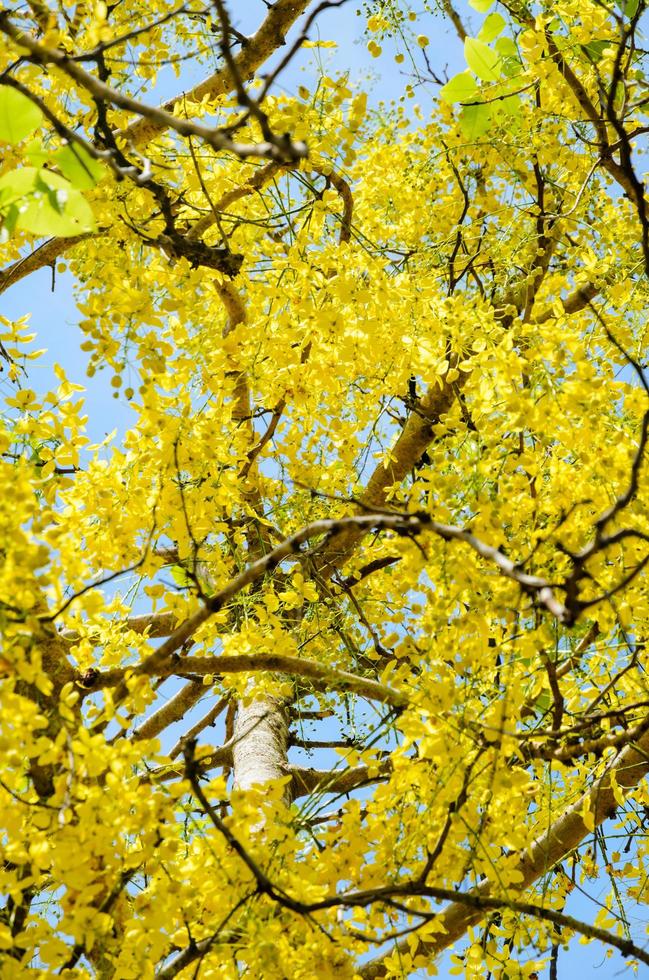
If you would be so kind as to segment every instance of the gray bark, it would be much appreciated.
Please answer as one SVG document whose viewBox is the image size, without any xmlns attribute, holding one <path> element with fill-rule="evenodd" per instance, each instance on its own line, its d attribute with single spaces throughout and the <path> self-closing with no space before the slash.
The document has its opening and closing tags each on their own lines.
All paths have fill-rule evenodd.
<svg viewBox="0 0 649 980">
<path fill-rule="evenodd" d="M 234 784 L 235 789 L 244 790 L 288 777 L 288 714 L 284 702 L 274 698 L 264 698 L 247 703 L 239 703 L 234 731 L 234 744 L 232 748 Z M 284 802 L 288 805 L 291 801 L 290 780 L 288 780 L 283 793 Z"/>
</svg>

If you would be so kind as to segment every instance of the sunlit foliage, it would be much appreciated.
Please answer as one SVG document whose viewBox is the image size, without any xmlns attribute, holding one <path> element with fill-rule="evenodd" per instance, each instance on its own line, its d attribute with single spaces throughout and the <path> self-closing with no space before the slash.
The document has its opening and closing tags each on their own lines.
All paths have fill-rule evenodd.
<svg viewBox="0 0 649 980">
<path fill-rule="evenodd" d="M 0 11 L 1 292 L 48 266 L 73 273 L 88 378 L 74 373 L 30 319 L 0 318 L 3 412 L 0 422 L 0 689 L 2 772 L 0 783 L 0 977 L 371 979 L 434 974 L 436 956 L 453 945 L 452 970 L 468 978 L 540 976 L 572 937 L 603 941 L 638 965 L 649 957 L 625 910 L 646 901 L 649 711 L 645 645 L 649 628 L 649 498 L 644 460 L 649 422 L 647 343 L 649 212 L 642 178 L 649 84 L 642 66 L 645 1 L 578 0 L 407 4 L 398 0 L 360 4 L 357 34 L 380 68 L 396 57 L 395 100 L 381 104 L 317 58 L 292 95 L 279 84 L 296 63 L 337 38 L 317 33 L 318 17 L 343 4 L 288 0 L 249 4 L 253 32 L 243 35 L 235 2 L 30 3 Z M 86 385 L 129 419 L 124 431 L 92 445 L 83 401 Z M 610 894 L 587 922 L 571 918 L 570 892 L 599 875 Z M 446 24 L 465 67 L 450 77 L 437 65 L 430 40 Z M 180 94 L 158 108 L 156 86 L 168 85 L 170 67 Z M 47 391 L 38 367 L 54 358 L 56 383 Z"/>
</svg>

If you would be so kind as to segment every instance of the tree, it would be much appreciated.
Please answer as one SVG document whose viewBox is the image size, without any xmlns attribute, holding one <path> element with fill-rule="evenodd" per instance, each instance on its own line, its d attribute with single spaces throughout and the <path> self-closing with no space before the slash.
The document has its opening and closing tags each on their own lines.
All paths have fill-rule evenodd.
<svg viewBox="0 0 649 980">
<path fill-rule="evenodd" d="M 649 721 L 645 644 L 649 624 L 647 487 L 644 461 L 649 425 L 646 324 L 649 221 L 638 140 L 646 132 L 647 84 L 640 59 L 644 0 L 473 1 L 466 10 L 445 0 L 419 15 L 393 0 L 365 3 L 359 29 L 375 58 L 394 45 L 405 75 L 402 101 L 373 108 L 346 78 L 325 74 L 288 96 L 276 84 L 315 37 L 319 18 L 345 1 L 277 0 L 245 8 L 259 20 L 247 36 L 227 2 L 54 4 L 34 0 L 0 12 L 3 45 L 0 81 L 2 291 L 47 266 L 65 263 L 75 278 L 89 376 L 108 386 L 133 421 L 121 439 L 90 447 L 79 381 L 57 366 L 57 387 L 39 391 L 27 322 L 2 319 L 5 409 L 0 433 L 2 549 L 2 911 L 3 976 L 371 978 L 433 972 L 436 955 L 456 943 L 456 969 L 469 977 L 528 977 L 557 965 L 557 950 L 577 934 L 649 965 L 649 953 L 628 927 L 623 904 L 646 896 Z M 428 51 L 436 15 L 455 31 L 467 68 L 449 79 Z M 208 78 L 159 107 L 151 92 L 161 72 L 217 63 Z M 610 896 L 585 922 L 565 911 L 571 890 L 597 873 L 610 878 Z M 415 89 L 433 93 L 430 112 L 413 107 Z"/>
</svg>

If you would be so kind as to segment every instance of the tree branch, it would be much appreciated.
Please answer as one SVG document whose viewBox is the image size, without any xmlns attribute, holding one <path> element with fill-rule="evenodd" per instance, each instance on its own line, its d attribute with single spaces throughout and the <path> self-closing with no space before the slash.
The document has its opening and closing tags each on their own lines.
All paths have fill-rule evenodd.
<svg viewBox="0 0 649 980">
<path fill-rule="evenodd" d="M 237 68 L 242 78 L 250 79 L 279 46 L 283 46 L 285 36 L 295 22 L 307 8 L 312 0 L 277 0 L 268 9 L 268 14 L 256 33 L 247 42 L 235 58 Z M 70 248 L 93 236 L 89 234 L 74 237 L 49 239 L 26 257 L 18 260 L 0 272 L 0 293 L 38 269 L 51 265 L 56 259 Z M 199 103 L 204 98 L 213 99 L 232 91 L 234 82 L 226 66 L 201 82 L 186 94 L 180 94 L 162 105 L 160 110 L 171 113 L 178 102 L 185 100 Z M 143 117 L 130 125 L 120 135 L 128 145 L 141 149 L 167 129 L 159 115 L 156 120 Z"/>
<path fill-rule="evenodd" d="M 0 11 L 0 30 L 20 47 L 30 52 L 30 60 L 37 64 L 53 64 L 83 88 L 97 101 L 106 102 L 147 119 L 162 130 L 171 129 L 183 137 L 196 136 L 217 151 L 225 151 L 241 158 L 257 157 L 274 159 L 284 162 L 292 162 L 307 156 L 306 144 L 300 142 L 292 142 L 289 136 L 271 134 L 272 138 L 258 143 L 237 143 L 232 140 L 224 129 L 205 126 L 174 115 L 163 108 L 149 106 L 110 87 L 96 76 L 86 71 L 63 51 L 41 44 L 13 24 L 6 11 Z"/>
<path fill-rule="evenodd" d="M 385 759 L 372 766 L 362 765 L 345 769 L 340 771 L 326 769 L 322 770 L 292 765 L 288 771 L 292 778 L 293 792 L 294 799 L 315 793 L 330 794 L 345 794 L 362 786 L 388 778 L 392 770 L 392 763 L 390 759 Z"/>
<path fill-rule="evenodd" d="M 268 7 L 268 14 L 254 35 L 249 37 L 234 60 L 239 77 L 244 80 L 250 80 L 257 71 L 285 41 L 285 36 L 295 22 L 307 8 L 312 0 L 278 0 Z M 218 71 L 202 81 L 186 94 L 177 96 L 162 104 L 161 111 L 171 113 L 177 103 L 183 100 L 199 103 L 205 98 L 212 100 L 233 91 L 236 82 L 226 64 Z M 125 129 L 121 135 L 127 142 L 140 147 L 150 142 L 167 128 L 161 121 L 150 118 L 142 118 Z"/>
<path fill-rule="evenodd" d="M 516 885 L 515 892 L 520 894 L 542 875 L 563 860 L 591 831 L 584 821 L 584 812 L 590 812 L 595 829 L 614 814 L 618 805 L 613 787 L 616 783 L 623 791 L 633 789 L 649 771 L 649 731 L 645 733 L 636 745 L 627 745 L 613 760 L 602 777 L 596 780 L 592 788 L 558 818 L 535 842 L 526 852 L 519 852 L 516 868 L 522 875 L 522 880 Z M 472 907 L 464 900 L 455 900 L 446 908 L 441 919 L 446 930 L 429 939 L 419 940 L 415 946 L 410 942 L 399 943 L 396 948 L 405 955 L 434 957 L 460 939 L 470 927 L 483 919 L 482 910 L 476 904 Z M 386 959 L 391 953 L 378 956 L 360 968 L 359 973 L 363 980 L 377 980 L 387 975 Z M 494 885 L 493 881 L 487 879 L 470 893 L 478 901 L 487 898 Z"/>
<path fill-rule="evenodd" d="M 306 659 L 270 653 L 199 657 L 187 657 L 167 659 L 151 664 L 145 671 L 142 665 L 132 670 L 128 668 L 116 668 L 98 673 L 92 687 L 92 691 L 121 684 L 130 674 L 153 676 L 194 675 L 203 676 L 264 671 L 311 679 L 320 690 L 336 689 L 355 693 L 370 700 L 374 700 L 398 707 L 404 707 L 410 702 L 406 694 L 367 678 Z M 143 725 L 142 729 L 154 726 L 154 719 L 172 704 L 173 700 Z M 151 737 L 147 728 L 147 734 L 139 737 Z M 157 727 L 156 733 L 162 729 Z"/>
</svg>

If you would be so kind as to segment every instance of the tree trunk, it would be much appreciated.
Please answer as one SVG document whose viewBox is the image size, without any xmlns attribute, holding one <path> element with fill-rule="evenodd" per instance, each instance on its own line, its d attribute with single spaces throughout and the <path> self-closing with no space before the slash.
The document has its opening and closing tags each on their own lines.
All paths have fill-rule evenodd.
<svg viewBox="0 0 649 980">
<path fill-rule="evenodd" d="M 256 786 L 288 777 L 288 714 L 285 702 L 274 698 L 264 698 L 248 703 L 239 702 L 234 730 L 233 764 L 234 788 L 246 790 Z M 288 805 L 291 801 L 290 779 L 282 792 L 282 800 Z"/>
</svg>

